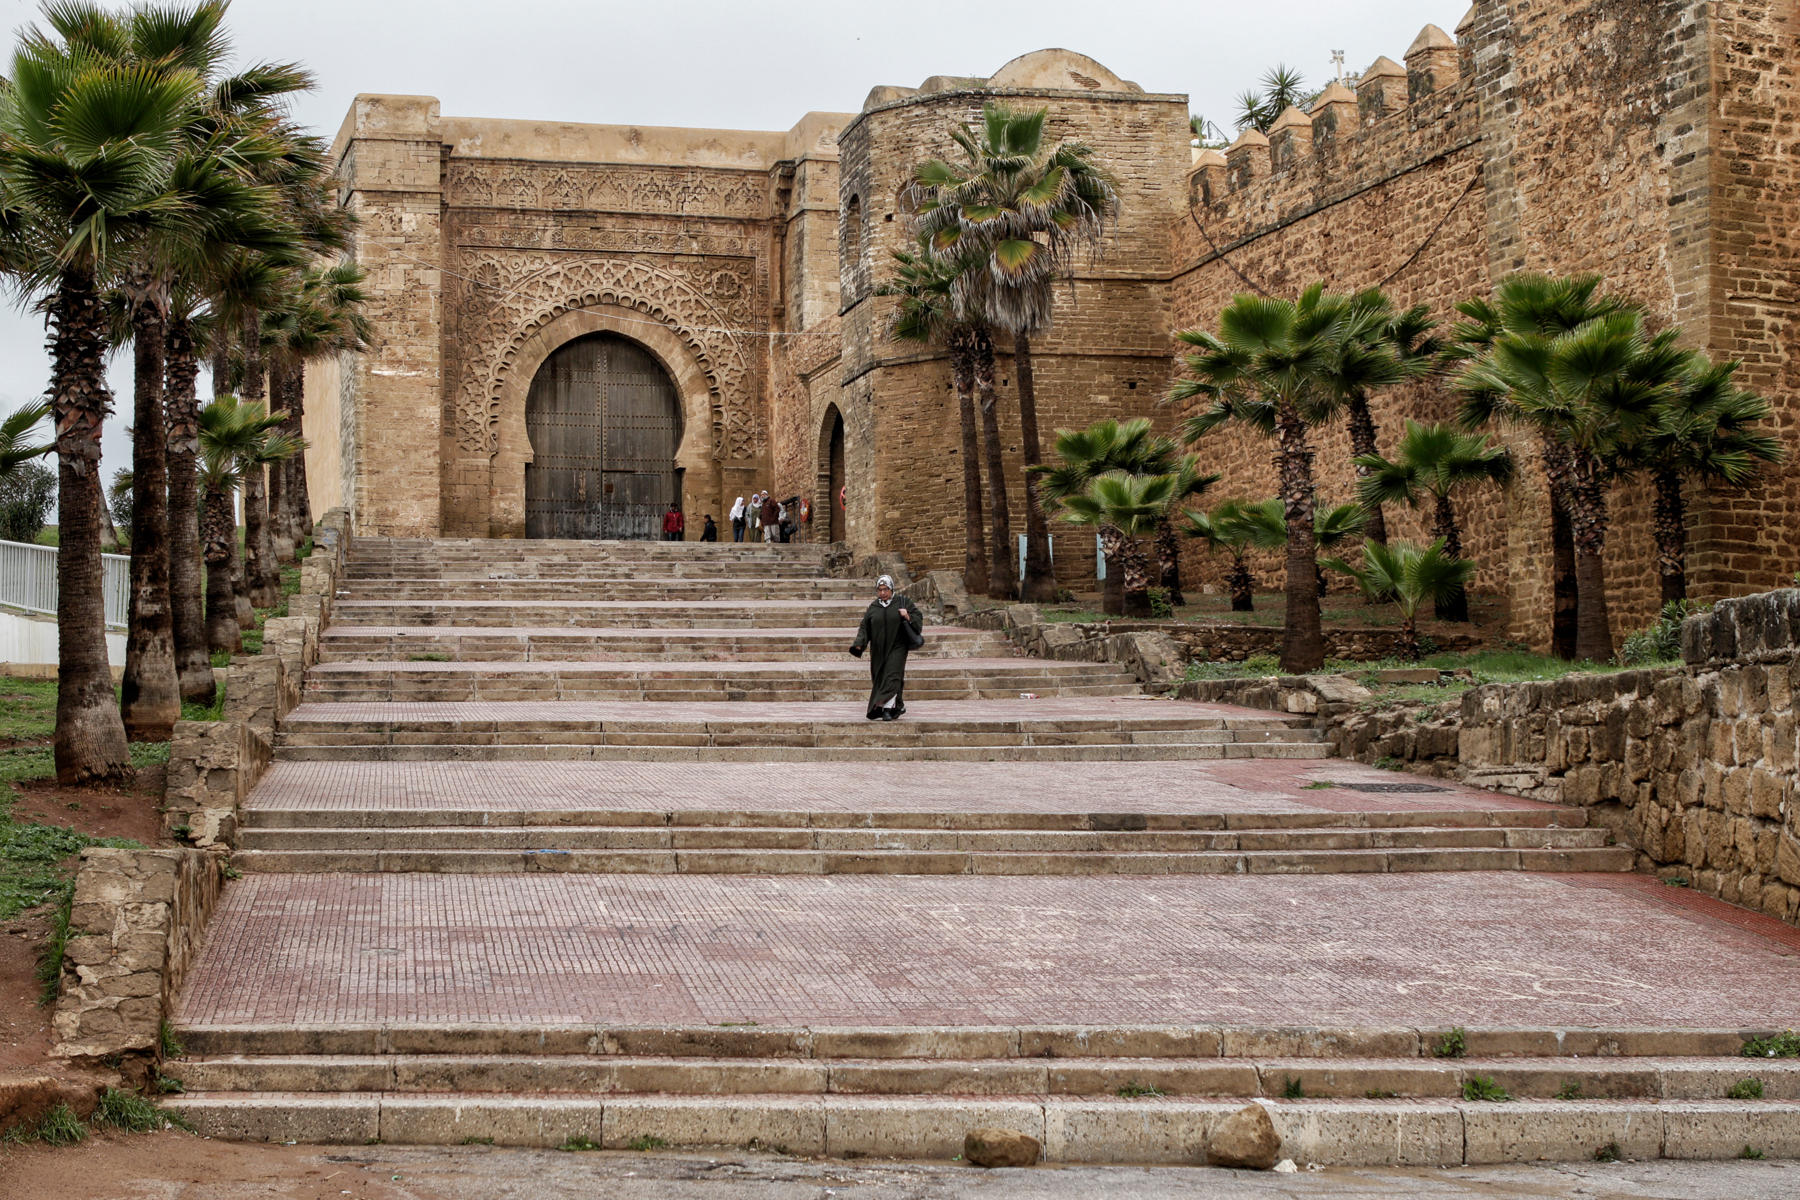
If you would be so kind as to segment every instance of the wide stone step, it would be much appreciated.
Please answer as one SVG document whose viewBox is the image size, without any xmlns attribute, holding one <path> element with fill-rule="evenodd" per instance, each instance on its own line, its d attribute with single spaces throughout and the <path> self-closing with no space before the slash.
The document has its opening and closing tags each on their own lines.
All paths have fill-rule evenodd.
<svg viewBox="0 0 1800 1200">
<path fill-rule="evenodd" d="M 551 1096 L 498 1093 L 228 1092 L 174 1096 L 165 1103 L 204 1136 L 233 1140 L 351 1144 L 484 1144 L 527 1146 L 595 1145 L 618 1150 L 652 1147 L 743 1147 L 811 1156 L 950 1160 L 961 1155 L 967 1131 L 983 1125 L 1014 1129 L 1038 1139 L 1045 1161 L 1071 1163 L 1203 1164 L 1214 1133 L 1244 1102 L 1171 1097 L 770 1094 L 722 1096 L 597 1093 Z M 1719 1159 L 1740 1157 L 1747 1146 L 1770 1158 L 1800 1155 L 1800 1104 L 1791 1101 L 1527 1100 L 1505 1105 L 1451 1100 L 1319 1100 L 1269 1101 L 1282 1155 L 1309 1166 L 1453 1166 L 1541 1160 L 1591 1161 L 1599 1154 L 1632 1159 Z"/>
<path fill-rule="evenodd" d="M 428 762 L 603 761 L 643 763 L 824 763 L 869 764 L 884 762 L 1133 762 L 1212 761 L 1263 758 L 1322 760 L 1331 755 L 1324 743 L 1292 744 L 1078 745 L 898 746 L 738 746 L 716 747 L 673 746 L 501 745 L 445 743 L 424 745 L 374 745 L 278 746 L 274 758 L 287 762 L 324 762 L 350 760 L 374 762 Z"/>
<path fill-rule="evenodd" d="M 1429 871 L 1619 872 L 1632 870 L 1635 853 L 1625 846 L 1579 849 L 1436 849 L 1168 852 L 1151 851 L 861 850 L 742 849 L 490 849 L 244 850 L 232 862 L 243 870 L 276 873 L 422 873 L 516 874 L 524 873 L 793 875 L 988 875 L 1011 876 L 1088 875 L 1376 874 Z"/>
<path fill-rule="evenodd" d="M 437 580 L 351 577 L 338 588 L 339 598 L 352 601 L 465 601 L 486 600 L 514 602 L 578 600 L 592 602 L 714 602 L 748 605 L 773 601 L 825 600 L 868 604 L 873 592 L 864 582 L 785 578 L 749 579 L 727 576 L 714 580 L 677 580 L 631 575 L 616 579 Z"/>
<path fill-rule="evenodd" d="M 770 826 L 606 825 L 393 826 L 381 827 L 271 827 L 252 825 L 240 830 L 239 850 L 463 850 L 687 849 L 960 852 L 1102 853 L 1160 851 L 1254 851 L 1261 852 L 1459 849 L 1505 850 L 1606 847 L 1609 832 L 1601 828 L 1459 828 L 1401 827 L 1384 829 L 1079 831 L 1028 829 L 826 829 Z"/>
<path fill-rule="evenodd" d="M 509 626 L 390 626 L 333 624 L 320 638 L 322 662 L 443 660 L 473 662 L 629 662 L 829 661 L 844 664 L 853 632 L 846 628 L 788 628 L 750 629 L 683 628 L 649 629 L 588 627 L 579 629 Z M 926 628 L 926 646 L 912 652 L 909 662 L 942 658 L 1005 657 L 1010 646 L 994 633 L 946 626 Z"/>
<path fill-rule="evenodd" d="M 524 664 L 405 662 L 323 663 L 307 672 L 303 693 L 308 700 L 336 702 L 379 701 L 447 702 L 536 700 L 805 701 L 848 701 L 867 696 L 869 668 L 846 657 L 832 662 L 627 663 L 543 662 Z M 1056 663 L 1020 658 L 994 659 L 929 659 L 913 664 L 908 674 L 908 695 L 915 700 L 974 699 L 1015 699 L 1022 692 L 1060 696 L 1124 696 L 1142 694 L 1132 674 L 1107 664 Z"/>
<path fill-rule="evenodd" d="M 191 1092 L 589 1093 L 888 1095 L 1195 1096 L 1281 1099 L 1458 1098 L 1478 1079 L 1518 1100 L 1592 1099 L 1724 1100 L 1731 1089 L 1753 1078 L 1767 1100 L 1800 1100 L 1800 1061 L 1749 1062 L 1727 1057 L 1549 1057 L 1472 1059 L 1134 1056 L 1101 1053 L 1093 1056 L 863 1057 L 733 1057 L 612 1054 L 375 1054 L 229 1055 L 187 1058 L 164 1068 Z"/>
<path fill-rule="evenodd" d="M 499 600 L 377 600 L 339 600 L 333 610 L 334 625 L 493 626 L 502 620 L 514 626 L 727 629 L 838 628 L 847 647 L 868 604 L 863 599 L 829 600 L 676 601 L 663 603 L 639 601 L 538 600 L 522 602 Z"/>
</svg>

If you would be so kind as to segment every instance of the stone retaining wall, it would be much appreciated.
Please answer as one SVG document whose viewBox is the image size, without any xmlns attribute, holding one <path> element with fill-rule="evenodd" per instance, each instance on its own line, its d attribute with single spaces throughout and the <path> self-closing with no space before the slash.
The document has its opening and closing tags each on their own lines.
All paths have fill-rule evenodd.
<svg viewBox="0 0 1800 1200">
<path fill-rule="evenodd" d="M 1179 693 L 1185 698 L 1313 714 L 1338 754 L 1585 810 L 1640 853 L 1640 866 L 1713 895 L 1800 925 L 1800 737 L 1794 685 L 1800 678 L 1800 591 L 1786 590 L 1721 602 L 1685 624 L 1683 666 L 1602 674 L 1574 674 L 1550 681 L 1485 685 L 1468 690 L 1457 705 L 1416 703 L 1376 709 L 1374 695 L 1342 677 L 1291 677 L 1187 683 Z"/>
<path fill-rule="evenodd" d="M 344 509 L 334 509 L 315 523 L 313 553 L 301 562 L 300 591 L 289 598 L 287 617 L 267 620 L 261 654 L 233 658 L 222 715 L 218 722 L 179 722 L 175 724 L 165 786 L 164 827 L 166 834 L 204 848 L 225 848 L 233 844 L 240 805 L 271 762 L 275 723 L 298 703 L 304 669 L 317 660 L 319 634 L 328 622 L 349 545 L 349 519 Z"/>
<path fill-rule="evenodd" d="M 1170 637 L 1182 646 L 1188 660 L 1202 662 L 1240 662 L 1256 656 L 1279 657 L 1283 628 L 1224 623 L 1202 624 L 1113 620 L 1094 624 L 1077 624 L 1076 628 L 1114 634 L 1134 632 L 1158 632 Z M 1326 628 L 1323 633 L 1326 658 L 1366 662 L 1402 657 L 1403 649 L 1397 628 Z M 1463 634 L 1435 634 L 1434 639 L 1440 652 L 1458 653 L 1474 649 L 1480 644 L 1479 639 Z"/>
<path fill-rule="evenodd" d="M 91 848 L 82 853 L 73 898 L 59 997 L 52 1023 L 57 1054 L 67 1057 L 100 1057 L 156 1051 L 168 1007 L 181 984 L 220 891 L 227 870 L 222 857 L 202 850 L 134 850 Z"/>
</svg>

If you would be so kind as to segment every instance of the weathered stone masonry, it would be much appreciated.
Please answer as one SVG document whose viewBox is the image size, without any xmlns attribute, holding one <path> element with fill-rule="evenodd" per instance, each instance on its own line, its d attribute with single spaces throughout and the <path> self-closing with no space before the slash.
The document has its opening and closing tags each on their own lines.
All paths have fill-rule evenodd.
<svg viewBox="0 0 1800 1200">
<path fill-rule="evenodd" d="M 855 550 L 898 549 L 920 573 L 961 562 L 960 442 L 946 364 L 936 351 L 886 341 L 891 301 L 872 294 L 908 227 L 902 192 L 913 162 L 951 149 L 946 130 L 990 100 L 1049 108 L 1056 135 L 1084 139 L 1121 182 L 1122 218 L 1058 300 L 1054 328 L 1035 343 L 1043 429 L 1146 414 L 1170 429 L 1180 414 L 1158 403 L 1175 374 L 1175 329 L 1209 325 L 1236 292 L 1385 286 L 1399 304 L 1428 303 L 1440 318 L 1514 269 L 1597 273 L 1712 355 L 1743 359 L 1742 381 L 1776 401 L 1778 430 L 1794 445 L 1800 396 L 1790 345 L 1795 295 L 1795 76 L 1800 0 L 1478 0 L 1450 34 L 1428 26 L 1399 61 L 1387 58 L 1224 153 L 1190 151 L 1184 95 L 1149 93 L 1077 53 L 1039 50 L 985 78 L 933 77 L 917 87 L 875 87 L 859 114 L 810 114 L 784 133 L 581 126 L 442 117 L 429 97 L 359 96 L 337 140 L 343 202 L 362 218 L 355 255 L 371 273 L 377 349 L 309 373 L 307 416 L 321 509 L 342 502 L 364 533 L 518 536 L 523 532 L 524 400 L 537 365 L 568 339 L 603 330 L 637 339 L 667 370 L 682 400 L 684 500 L 697 517 L 757 488 L 806 497 L 827 520 L 829 431 L 843 419 L 846 537 Z M 1702 600 L 1774 585 L 1788 576 L 1800 506 L 1800 455 L 1742 496 L 1692 491 L 1690 583 Z M 1515 484 L 1465 499 L 1466 547 L 1510 604 L 1513 638 L 1545 646 L 1551 586 L 1547 505 L 1529 437 L 1503 432 L 1523 461 Z M 1607 559 L 1619 627 L 1647 623 L 1658 597 L 1644 489 L 1618 491 Z M 1209 468 L 1226 471 L 1216 496 L 1273 494 L 1269 447 L 1218 433 L 1203 448 Z M 1384 446 L 1406 417 L 1445 418 L 1455 402 L 1436 384 L 1377 398 Z M 1009 346 L 1001 339 L 1002 436 L 1015 527 L 1024 502 Z M 1316 458 L 1324 498 L 1347 499 L 1352 483 L 1343 429 L 1322 432 Z M 1059 575 L 1076 586 L 1091 578 L 1091 539 L 1070 531 L 1058 543 Z M 1424 514 L 1390 511 L 1398 536 L 1423 536 Z M 1189 570 L 1208 581 L 1221 569 L 1195 552 Z"/>
</svg>

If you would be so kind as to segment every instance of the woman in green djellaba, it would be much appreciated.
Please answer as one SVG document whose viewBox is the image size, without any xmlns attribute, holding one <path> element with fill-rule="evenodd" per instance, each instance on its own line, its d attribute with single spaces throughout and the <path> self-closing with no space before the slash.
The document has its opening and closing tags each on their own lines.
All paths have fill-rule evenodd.
<svg viewBox="0 0 1800 1200">
<path fill-rule="evenodd" d="M 861 657 L 866 649 L 870 651 L 872 685 L 866 715 L 869 720 L 895 720 L 906 711 L 903 699 L 905 662 L 909 651 L 923 645 L 922 618 L 916 606 L 904 595 L 896 595 L 891 576 L 881 575 L 877 582 L 877 598 L 867 609 L 850 650 L 853 656 Z"/>
</svg>

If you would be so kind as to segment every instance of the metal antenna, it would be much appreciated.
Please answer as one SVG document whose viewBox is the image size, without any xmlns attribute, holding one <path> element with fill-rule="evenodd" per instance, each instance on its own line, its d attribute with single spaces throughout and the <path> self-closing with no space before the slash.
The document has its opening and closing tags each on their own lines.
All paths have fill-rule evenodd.
<svg viewBox="0 0 1800 1200">
<path fill-rule="evenodd" d="M 1340 82 L 1344 77 L 1344 70 L 1346 55 L 1345 50 L 1332 50 L 1330 54 L 1332 63 L 1336 70 L 1336 77 Z"/>
</svg>

